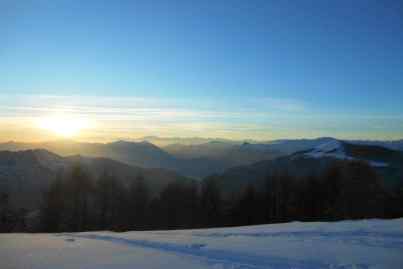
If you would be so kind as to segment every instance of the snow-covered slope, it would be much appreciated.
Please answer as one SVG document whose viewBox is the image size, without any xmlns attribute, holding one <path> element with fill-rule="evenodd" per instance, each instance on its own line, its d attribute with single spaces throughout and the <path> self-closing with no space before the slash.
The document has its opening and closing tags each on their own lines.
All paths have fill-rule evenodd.
<svg viewBox="0 0 403 269">
<path fill-rule="evenodd" d="M 306 153 L 304 153 L 305 156 L 314 157 L 312 158 L 332 157 L 340 159 L 352 159 L 351 157 L 347 156 L 347 155 L 344 150 L 343 144 L 340 141 L 336 140 L 332 140 L 332 141 L 321 144 Z"/>
<path fill-rule="evenodd" d="M 371 166 L 378 167 L 387 167 L 388 165 L 387 163 L 383 162 L 362 159 L 350 156 L 345 149 L 345 143 L 338 140 L 331 140 L 331 141 L 321 144 L 310 150 L 304 153 L 303 152 L 303 156 L 313 158 L 322 158 L 326 157 L 339 159 L 346 160 L 360 160 L 368 162 Z"/>
<path fill-rule="evenodd" d="M 346 221 L 330 223 L 321 222 L 311 223 L 294 222 L 281 224 L 198 230 L 158 231 L 117 233 L 109 232 L 96 232 L 72 234 L 0 234 L 0 264 L 2 269 L 29 268 L 39 268 L 43 269 L 60 268 L 112 269 L 125 268 L 157 269 L 162 268 L 234 268 L 253 269 L 268 268 L 281 269 L 286 268 L 303 269 L 330 268 L 336 269 L 357 268 L 384 269 L 403 268 L 403 219 L 393 220 L 372 220 Z"/>
</svg>

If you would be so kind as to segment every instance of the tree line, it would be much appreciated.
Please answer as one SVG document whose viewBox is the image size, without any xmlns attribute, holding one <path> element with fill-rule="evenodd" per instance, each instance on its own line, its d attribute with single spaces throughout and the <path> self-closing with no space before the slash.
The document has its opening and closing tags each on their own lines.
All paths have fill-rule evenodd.
<svg viewBox="0 0 403 269">
<path fill-rule="evenodd" d="M 295 177 L 283 172 L 268 175 L 263 185 L 256 186 L 251 184 L 237 194 L 228 195 L 224 189 L 220 189 L 216 178 L 208 178 L 200 182 L 175 182 L 168 185 L 158 194 L 153 194 L 149 189 L 144 178 L 140 174 L 127 186 L 106 170 L 96 181 L 80 166 L 75 167 L 68 176 L 59 176 L 44 194 L 39 216 L 37 231 L 46 232 L 74 232 L 94 230 L 106 230 L 125 231 L 130 230 L 179 229 L 247 225 L 283 222 L 296 220 L 305 221 L 326 221 L 367 218 L 391 218 L 403 216 L 403 185 L 390 191 L 384 187 L 381 179 L 374 169 L 365 163 L 357 162 L 340 162 L 329 167 L 320 174 L 301 177 Z M 0 220 L 4 221 L 4 209 L 0 205 Z"/>
</svg>

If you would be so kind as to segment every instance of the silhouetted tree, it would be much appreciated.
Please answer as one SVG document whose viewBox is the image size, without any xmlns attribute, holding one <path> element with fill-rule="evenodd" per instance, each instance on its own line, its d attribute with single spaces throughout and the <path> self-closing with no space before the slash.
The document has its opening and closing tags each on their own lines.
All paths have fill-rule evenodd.
<svg viewBox="0 0 403 269">
<path fill-rule="evenodd" d="M 41 222 L 43 231 L 55 232 L 64 231 L 83 231 L 91 229 L 111 229 L 119 231 L 138 229 L 168 229 L 210 227 L 226 225 L 248 225 L 295 220 L 327 220 L 381 217 L 403 217 L 403 183 L 395 189 L 386 191 L 380 182 L 380 178 L 374 169 L 365 162 L 339 161 L 333 163 L 322 172 L 299 178 L 278 171 L 267 177 L 265 188 L 257 188 L 260 183 L 255 181 L 242 190 L 238 196 L 229 195 L 224 198 L 215 178 L 207 178 L 202 183 L 177 181 L 167 185 L 160 193 L 152 197 L 141 174 L 128 186 L 124 185 L 109 171 L 105 171 L 94 184 L 88 172 L 79 166 L 74 167 L 71 173 L 54 181 L 48 191 L 44 193 L 41 211 Z M 8 196 L 3 194 L 0 198 L 0 224 L 9 223 L 16 223 L 15 217 L 9 217 Z M 5 230 L 2 224 L 1 231 Z"/>
<path fill-rule="evenodd" d="M 130 185 L 129 189 L 128 198 L 130 210 L 129 215 L 130 216 L 129 225 L 130 229 L 146 229 L 148 222 L 148 209 L 150 201 L 150 195 L 144 179 L 143 175 L 138 175 L 135 181 Z"/>
<path fill-rule="evenodd" d="M 352 162 L 345 163 L 345 172 L 342 179 L 343 187 L 339 197 L 337 199 L 337 206 L 342 218 L 354 219 L 368 217 L 380 217 L 384 214 L 385 196 L 385 192 L 379 181 L 378 175 L 373 168 L 366 163 L 356 161 Z"/>
<path fill-rule="evenodd" d="M 396 190 L 396 201 L 395 206 L 396 210 L 394 210 L 393 215 L 393 217 L 402 217 L 403 215 L 403 178 L 401 178 L 400 183 L 397 187 Z"/>
<path fill-rule="evenodd" d="M 0 193 L 0 232 L 9 232 L 12 230 L 13 224 L 13 213 L 10 206 L 9 199 L 10 197 L 8 193 L 4 192 Z"/>
<path fill-rule="evenodd" d="M 122 197 L 120 195 L 121 187 L 119 183 L 115 177 L 105 171 L 98 180 L 96 185 L 95 194 L 96 200 L 96 204 L 99 209 L 98 222 L 98 228 L 105 229 L 109 229 L 113 228 L 116 224 L 116 216 L 119 212 L 119 202 Z"/>
<path fill-rule="evenodd" d="M 233 219 L 235 223 L 232 224 L 239 225 L 249 225 L 263 223 L 264 219 L 264 205 L 261 200 L 253 185 L 249 184 L 247 187 L 243 194 L 242 194 L 240 199 L 233 209 Z"/>
<path fill-rule="evenodd" d="M 51 184 L 49 190 L 45 192 L 42 204 L 40 213 L 41 227 L 42 230 L 48 232 L 58 232 L 62 230 L 63 215 L 65 208 L 64 193 L 62 179 L 59 177 Z"/>
<path fill-rule="evenodd" d="M 89 214 L 90 195 L 92 194 L 93 188 L 93 184 L 92 180 L 87 172 L 80 165 L 76 165 L 73 169 L 70 178 L 66 183 L 67 196 L 68 208 L 70 214 L 67 221 L 72 231 L 81 231 L 86 230 L 89 226 L 90 215 Z"/>
<path fill-rule="evenodd" d="M 193 218 L 196 217 L 197 210 L 198 198 L 197 192 L 193 184 L 188 184 L 179 182 L 175 182 L 170 184 L 162 191 L 158 200 L 159 206 L 158 206 L 161 216 L 161 220 L 162 226 L 169 229 L 174 228 L 187 228 L 191 227 L 194 222 Z"/>
<path fill-rule="evenodd" d="M 284 221 L 290 218 L 291 211 L 296 211 L 293 206 L 292 202 L 296 202 L 291 200 L 292 190 L 292 185 L 295 180 L 287 174 L 281 174 L 277 173 L 267 179 L 266 184 L 265 200 L 267 204 L 266 211 L 266 216 L 268 216 L 270 222 L 275 222 Z"/>
<path fill-rule="evenodd" d="M 222 205 L 222 200 L 220 191 L 217 185 L 214 180 L 210 179 L 205 179 L 202 184 L 201 197 L 201 205 L 202 223 L 204 226 L 211 227 L 217 226 L 221 224 L 223 220 L 222 211 L 223 210 Z"/>
</svg>

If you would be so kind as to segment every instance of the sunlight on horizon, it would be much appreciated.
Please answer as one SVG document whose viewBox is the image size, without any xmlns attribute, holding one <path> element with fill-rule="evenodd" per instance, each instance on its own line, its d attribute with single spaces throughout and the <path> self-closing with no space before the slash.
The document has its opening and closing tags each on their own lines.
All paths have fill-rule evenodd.
<svg viewBox="0 0 403 269">
<path fill-rule="evenodd" d="M 83 129 L 87 129 L 93 127 L 94 123 L 87 119 L 79 118 L 70 116 L 62 115 L 57 115 L 55 116 L 50 116 L 41 118 L 37 120 L 37 126 L 40 128 L 53 133 L 60 137 L 67 138 L 73 138 L 78 136 Z"/>
</svg>

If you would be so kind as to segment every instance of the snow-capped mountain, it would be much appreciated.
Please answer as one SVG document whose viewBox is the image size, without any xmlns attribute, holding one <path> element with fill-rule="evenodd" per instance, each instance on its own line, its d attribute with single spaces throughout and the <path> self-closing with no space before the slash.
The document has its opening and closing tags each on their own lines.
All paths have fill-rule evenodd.
<svg viewBox="0 0 403 269">
<path fill-rule="evenodd" d="M 364 159 L 351 156 L 347 150 L 346 143 L 338 140 L 333 140 L 319 145 L 312 149 L 308 151 L 303 153 L 302 156 L 310 158 L 334 158 L 344 160 L 357 160 L 364 161 L 375 167 L 385 167 L 389 165 L 388 163 L 384 162 Z"/>
</svg>

